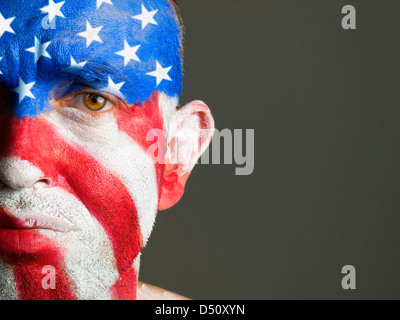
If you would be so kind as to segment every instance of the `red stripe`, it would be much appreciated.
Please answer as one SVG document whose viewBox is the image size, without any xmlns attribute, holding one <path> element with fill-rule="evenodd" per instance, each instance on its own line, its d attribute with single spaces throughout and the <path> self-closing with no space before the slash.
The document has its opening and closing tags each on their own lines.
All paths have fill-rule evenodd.
<svg viewBox="0 0 400 320">
<path fill-rule="evenodd" d="M 5 262 L 12 266 L 16 283 L 16 288 L 20 299 L 25 300 L 74 300 L 76 298 L 71 289 L 68 277 L 64 272 L 63 265 L 64 255 L 61 250 L 54 248 L 46 250 L 40 254 L 14 255 L 5 257 Z M 42 285 L 43 278 L 48 274 L 42 273 L 43 267 L 48 265 L 53 266 L 56 272 L 55 274 L 56 288 L 54 289 L 44 289 Z"/>
</svg>

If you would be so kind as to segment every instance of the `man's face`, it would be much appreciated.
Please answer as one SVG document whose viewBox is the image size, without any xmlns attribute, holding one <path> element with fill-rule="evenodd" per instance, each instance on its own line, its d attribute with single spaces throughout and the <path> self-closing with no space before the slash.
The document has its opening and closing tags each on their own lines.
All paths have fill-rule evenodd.
<svg viewBox="0 0 400 320">
<path fill-rule="evenodd" d="M 155 142 L 146 140 L 149 131 L 153 129 L 166 133 L 170 116 L 176 107 L 181 86 L 180 33 L 169 2 L 162 0 L 129 1 L 125 0 L 68 0 L 56 3 L 52 0 L 33 0 L 9 1 L 1 0 L 0 5 L 0 159 L 0 298 L 41 299 L 83 299 L 134 298 L 139 261 L 138 255 L 150 235 L 159 202 L 165 165 L 156 162 L 145 151 Z M 55 270 L 56 288 L 48 288 L 49 278 L 43 279 Z M 157 138 L 166 141 L 166 135 Z"/>
</svg>

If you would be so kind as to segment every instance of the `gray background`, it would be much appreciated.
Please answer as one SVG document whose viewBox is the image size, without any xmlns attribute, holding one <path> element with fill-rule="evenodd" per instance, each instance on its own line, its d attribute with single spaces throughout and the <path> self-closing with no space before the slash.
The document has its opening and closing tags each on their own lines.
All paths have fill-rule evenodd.
<svg viewBox="0 0 400 320">
<path fill-rule="evenodd" d="M 394 299 L 400 298 L 400 183 L 400 110 L 399 102 L 400 62 L 400 1 L 262 1 L 182 0 L 181 5 L 187 32 L 183 104 L 195 99 L 203 99 L 212 110 L 218 129 L 255 129 L 255 170 L 252 176 L 235 176 L 235 165 L 201 165 L 196 167 L 188 183 L 183 199 L 172 209 L 160 213 L 149 243 L 142 256 L 141 280 L 196 299 Z M 345 31 L 341 28 L 341 7 L 348 3 L 357 8 L 357 30 Z M 348 264 L 355 265 L 357 272 L 357 290 L 344 291 L 341 286 L 341 268 Z"/>
</svg>

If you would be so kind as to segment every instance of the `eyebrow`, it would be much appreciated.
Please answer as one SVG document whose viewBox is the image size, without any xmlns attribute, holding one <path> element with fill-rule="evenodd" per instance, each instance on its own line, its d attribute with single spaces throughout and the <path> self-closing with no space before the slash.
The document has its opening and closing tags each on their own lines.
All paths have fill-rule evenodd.
<svg viewBox="0 0 400 320">
<path fill-rule="evenodd" d="M 91 60 L 83 67 L 64 67 L 62 70 L 62 77 L 65 79 L 74 81 L 76 83 L 81 83 L 88 86 L 98 88 L 107 86 L 107 80 L 110 75 L 113 79 L 117 79 L 121 81 L 126 81 L 126 75 L 122 71 L 122 70 L 115 67 L 104 61 L 95 60 Z"/>
<path fill-rule="evenodd" d="M 56 87 L 55 94 L 58 98 L 62 98 L 72 93 L 80 91 L 84 88 L 90 88 L 100 92 L 108 86 L 108 77 L 110 76 L 114 79 L 122 79 L 124 82 L 127 76 L 119 69 L 104 61 L 93 59 L 95 60 L 87 60 L 87 63 L 82 67 L 60 67 L 59 79 L 57 80 L 67 81 L 64 85 L 57 81 L 62 87 Z M 118 98 L 123 99 L 123 96 Z"/>
</svg>

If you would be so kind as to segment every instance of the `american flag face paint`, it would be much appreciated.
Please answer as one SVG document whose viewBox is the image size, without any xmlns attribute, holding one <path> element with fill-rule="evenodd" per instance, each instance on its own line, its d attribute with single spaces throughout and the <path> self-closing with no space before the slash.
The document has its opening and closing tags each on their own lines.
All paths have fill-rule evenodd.
<svg viewBox="0 0 400 320">
<path fill-rule="evenodd" d="M 155 162 L 145 151 L 154 141 L 146 141 L 147 133 L 154 128 L 165 133 L 169 116 L 177 106 L 181 85 L 180 31 L 177 20 L 167 0 L 68 0 L 56 2 L 52 0 L 0 1 L 0 294 L 0 299 L 135 299 L 139 255 L 150 235 L 159 202 L 165 165 Z M 55 271 L 55 289 L 43 285 L 45 266 L 51 266 Z M 157 138 L 167 141 L 165 136 Z"/>
<path fill-rule="evenodd" d="M 81 89 L 81 85 L 111 93 L 131 104 L 143 102 L 148 99 L 155 89 L 171 97 L 179 96 L 182 80 L 180 49 L 181 36 L 176 18 L 168 0 L 114 0 L 110 1 L 94 0 L 67 0 L 56 3 L 52 0 L 23 0 L 21 1 L 0 1 L 0 61 L 1 81 L 4 86 L 15 92 L 12 96 L 13 112 L 18 116 L 35 116 L 49 109 L 49 92 L 63 79 L 70 85 L 58 94 L 64 94 Z M 55 24 L 48 23 L 49 18 Z"/>
</svg>

